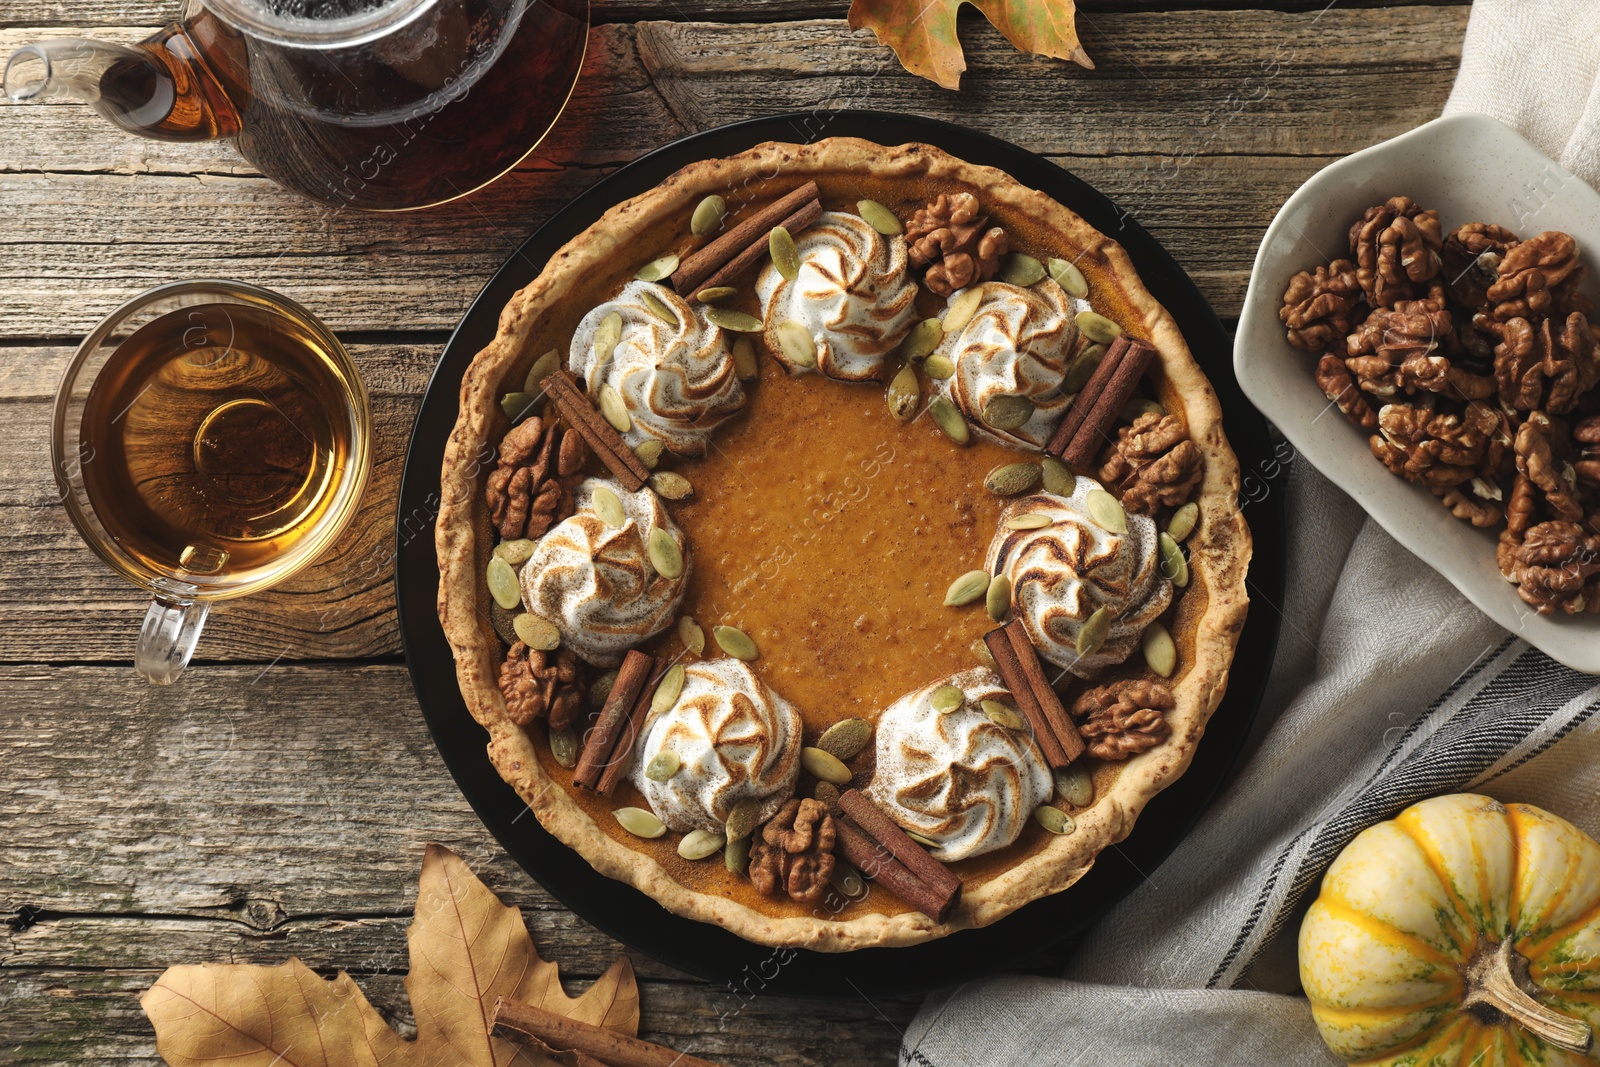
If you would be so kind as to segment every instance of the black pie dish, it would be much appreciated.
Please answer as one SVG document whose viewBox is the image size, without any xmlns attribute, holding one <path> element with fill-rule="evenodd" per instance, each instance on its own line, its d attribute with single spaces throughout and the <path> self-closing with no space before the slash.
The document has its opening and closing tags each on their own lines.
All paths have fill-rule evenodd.
<svg viewBox="0 0 1600 1067">
<path fill-rule="evenodd" d="M 404 472 L 398 511 L 396 586 L 401 635 L 416 695 L 440 754 L 472 807 L 510 856 L 562 904 L 615 939 L 683 971 L 728 986 L 730 1011 L 757 993 L 823 996 L 887 996 L 921 992 L 1057 953 L 1148 877 L 1185 836 L 1228 779 L 1258 711 L 1277 641 L 1285 570 L 1283 495 L 1275 484 L 1280 467 L 1266 421 L 1244 397 L 1233 375 L 1230 337 L 1192 281 L 1160 244 L 1106 197 L 1049 160 L 991 136 L 932 119 L 870 111 L 843 111 L 824 118 L 810 111 L 745 121 L 692 135 L 652 152 L 600 181 L 553 216 L 513 253 L 475 299 L 445 347 L 415 421 Z M 1033 902 L 990 926 L 907 947 L 867 949 L 839 954 L 773 948 L 748 942 L 720 928 L 674 915 L 634 888 L 595 872 L 584 859 L 545 831 L 486 757 L 487 734 L 470 715 L 457 687 L 453 659 L 436 614 L 438 575 L 433 534 L 444 445 L 457 417 L 460 382 L 472 358 L 495 337 L 500 311 L 515 292 L 536 278 L 550 255 L 616 203 L 649 189 L 689 162 L 732 155 L 767 141 L 808 142 L 831 136 L 856 136 L 886 145 L 927 142 L 973 164 L 993 166 L 1052 197 L 1122 244 L 1149 290 L 1170 311 L 1220 398 L 1228 438 L 1239 458 L 1244 486 L 1240 501 L 1255 542 L 1248 583 L 1253 604 L 1237 648 L 1229 686 L 1185 775 L 1151 800 L 1127 840 L 1102 852 L 1089 874 L 1065 891 Z"/>
</svg>

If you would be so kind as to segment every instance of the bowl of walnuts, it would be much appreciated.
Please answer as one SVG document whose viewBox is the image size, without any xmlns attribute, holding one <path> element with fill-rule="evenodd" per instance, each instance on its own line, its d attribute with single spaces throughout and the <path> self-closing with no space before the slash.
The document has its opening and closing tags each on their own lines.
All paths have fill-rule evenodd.
<svg viewBox="0 0 1600 1067">
<path fill-rule="evenodd" d="M 1444 576 L 1491 618 L 1573 669 L 1600 674 L 1600 324 L 1590 260 L 1600 251 L 1600 195 L 1505 125 L 1482 115 L 1448 116 L 1340 160 L 1314 175 L 1280 209 L 1258 250 L 1235 341 L 1235 369 L 1244 391 L 1305 458 L 1358 501 L 1396 540 Z"/>
</svg>

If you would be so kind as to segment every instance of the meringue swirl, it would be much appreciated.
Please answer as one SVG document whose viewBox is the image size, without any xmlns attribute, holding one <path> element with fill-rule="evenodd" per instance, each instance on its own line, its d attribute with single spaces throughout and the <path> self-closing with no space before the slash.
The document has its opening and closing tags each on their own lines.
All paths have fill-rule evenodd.
<svg viewBox="0 0 1600 1067">
<path fill-rule="evenodd" d="M 698 829 L 721 831 L 734 805 L 751 797 L 761 802 L 759 821 L 766 822 L 792 796 L 800 769 L 802 722 L 797 709 L 767 686 L 745 662 L 730 657 L 686 664 L 682 693 L 673 707 L 647 717 L 635 749 L 630 778 L 658 818 L 675 833 Z M 665 781 L 650 780 L 644 772 L 650 761 L 665 750 L 677 754 L 681 768 Z"/>
<path fill-rule="evenodd" d="M 865 792 L 901 827 L 938 843 L 934 856 L 948 863 L 1006 847 L 1016 840 L 1034 810 L 1052 795 L 1053 779 L 1035 742 L 1024 732 L 1010 730 L 992 721 L 979 707 L 982 699 L 1010 700 L 1000 677 L 984 667 L 953 675 L 901 697 L 878 717 L 876 728 L 876 771 Z M 962 689 L 965 699 L 961 706 L 944 714 L 932 708 L 931 693 L 945 683 Z"/>
<path fill-rule="evenodd" d="M 797 278 L 791 283 L 768 261 L 757 278 L 757 292 L 761 300 L 768 347 L 791 373 L 814 369 L 831 378 L 849 381 L 881 379 L 888 357 L 902 341 L 915 319 L 916 283 L 908 276 L 907 246 L 902 236 L 886 237 L 857 215 L 825 211 L 814 223 L 795 236 L 801 262 Z M 786 358 L 771 331 L 786 319 L 801 323 L 812 336 L 817 352 L 816 368 L 798 366 Z"/>
<path fill-rule="evenodd" d="M 1078 333 L 1075 316 L 1066 293 L 1056 283 L 1048 281 L 1026 288 L 1002 282 L 983 283 L 981 302 L 971 320 L 961 329 L 945 336 L 936 350 L 951 359 L 956 373 L 936 386 L 956 405 L 977 431 L 1005 444 L 1043 449 L 1072 400 L 1059 389 L 1070 364 Z M 1025 396 L 1033 402 L 1035 411 L 1026 423 L 1012 430 L 1000 430 L 986 424 L 982 417 L 986 405 L 999 396 Z"/>
<path fill-rule="evenodd" d="M 690 556 L 684 552 L 685 570 L 676 580 L 660 577 L 649 561 L 645 542 L 652 528 L 663 528 L 683 547 L 683 537 L 657 495 L 647 487 L 634 494 L 609 479 L 587 478 L 574 490 L 575 513 L 542 535 L 520 573 L 524 608 L 556 624 L 564 644 L 587 662 L 600 667 L 616 667 L 627 650 L 671 625 L 690 577 Z M 621 528 L 610 528 L 592 506 L 596 488 L 609 488 L 621 502 L 626 518 Z"/>
<path fill-rule="evenodd" d="M 991 574 L 1006 574 L 1013 586 L 1012 612 L 1022 619 L 1032 643 L 1042 656 L 1081 678 L 1092 678 L 1101 668 L 1124 661 L 1139 644 L 1143 630 L 1166 610 L 1173 598 L 1173 585 L 1161 572 L 1156 524 L 1147 516 L 1127 513 L 1127 534 L 1112 533 L 1092 521 L 1087 506 L 1088 493 L 1102 489 L 1093 479 L 1079 476 L 1070 498 L 1042 492 L 1015 499 L 1001 512 L 997 531 L 988 549 L 987 566 Z M 1108 608 L 1114 618 L 1108 635 L 1096 652 L 1080 658 L 1074 643 L 1083 624 L 1101 606 Z M 1011 530 L 1004 525 L 1008 519 L 1021 514 L 1044 514 L 1051 523 L 1035 529 Z"/>
<path fill-rule="evenodd" d="M 626 404 L 633 425 L 623 436 L 632 447 L 653 439 L 680 456 L 704 456 L 714 429 L 744 406 L 746 399 L 725 330 L 709 322 L 682 297 L 662 285 L 631 280 L 617 296 L 596 306 L 583 318 L 573 334 L 567 367 L 585 380 L 592 394 L 604 382 L 617 390 Z M 622 318 L 621 338 L 605 365 L 597 367 L 593 341 L 602 321 L 614 311 Z M 667 323 L 644 302 L 646 292 L 672 311 L 677 322 Z"/>
</svg>

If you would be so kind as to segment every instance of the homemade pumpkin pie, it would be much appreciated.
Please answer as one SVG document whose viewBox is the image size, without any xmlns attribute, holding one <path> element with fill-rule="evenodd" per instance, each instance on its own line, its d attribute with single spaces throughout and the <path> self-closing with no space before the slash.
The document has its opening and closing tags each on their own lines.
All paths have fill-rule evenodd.
<svg viewBox="0 0 1600 1067">
<path fill-rule="evenodd" d="M 605 874 L 632 884 L 675 913 L 721 925 L 754 942 L 834 951 L 913 943 L 994 921 L 1033 899 L 1068 888 L 1187 765 L 1224 688 L 1245 609 L 1250 537 L 1237 505 L 1238 473 L 1214 394 L 1171 318 L 1144 288 L 1122 248 L 1046 195 L 927 146 L 831 139 L 808 145 L 775 144 L 692 166 L 612 210 L 562 249 L 504 309 L 497 338 L 471 363 L 444 463 L 437 532 L 441 616 L 467 706 L 489 734 L 490 759 L 545 827 Z"/>
</svg>

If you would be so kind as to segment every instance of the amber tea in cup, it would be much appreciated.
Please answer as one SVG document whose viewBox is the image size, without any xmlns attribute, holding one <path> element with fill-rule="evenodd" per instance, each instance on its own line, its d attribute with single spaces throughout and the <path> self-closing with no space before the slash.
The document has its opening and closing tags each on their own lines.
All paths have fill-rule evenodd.
<svg viewBox="0 0 1600 1067">
<path fill-rule="evenodd" d="M 299 305 L 262 289 L 228 282 L 191 282 L 161 287 L 137 298 L 107 319 L 81 346 L 58 393 L 53 441 L 58 482 L 68 509 L 85 540 L 119 572 L 155 595 L 135 659 L 141 674 L 155 682 L 171 682 L 189 659 L 210 601 L 241 596 L 277 583 L 309 563 L 338 535 L 353 514 L 370 467 L 370 429 L 366 394 L 338 340 Z"/>
</svg>

